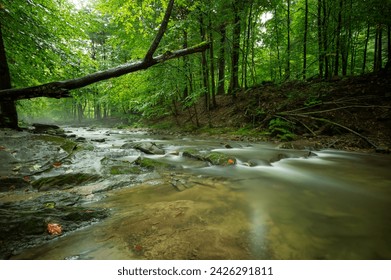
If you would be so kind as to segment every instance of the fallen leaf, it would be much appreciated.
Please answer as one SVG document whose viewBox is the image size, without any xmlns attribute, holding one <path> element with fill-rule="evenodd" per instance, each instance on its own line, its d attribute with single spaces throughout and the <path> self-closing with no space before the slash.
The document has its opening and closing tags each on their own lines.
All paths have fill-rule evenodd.
<svg viewBox="0 0 391 280">
<path fill-rule="evenodd" d="M 61 167 L 62 163 L 60 162 L 54 162 L 53 165 L 56 169 L 57 168 Z"/>
<path fill-rule="evenodd" d="M 232 165 L 236 163 L 235 162 L 233 159 L 228 159 L 228 165 Z"/>
<path fill-rule="evenodd" d="M 24 176 L 23 179 L 24 181 L 29 182 L 31 181 L 30 177 L 28 176 Z"/>
<path fill-rule="evenodd" d="M 61 225 L 54 223 L 49 223 L 47 226 L 47 230 L 49 234 L 54 235 L 58 235 L 62 234 L 62 229 Z"/>
<path fill-rule="evenodd" d="M 135 244 L 134 249 L 136 252 L 141 252 L 143 249 L 144 248 L 140 245 L 136 245 Z"/>
</svg>

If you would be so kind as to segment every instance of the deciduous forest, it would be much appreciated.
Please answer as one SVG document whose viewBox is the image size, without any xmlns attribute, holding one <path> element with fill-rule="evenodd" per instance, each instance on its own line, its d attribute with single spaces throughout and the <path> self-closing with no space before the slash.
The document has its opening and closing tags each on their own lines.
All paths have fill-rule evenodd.
<svg viewBox="0 0 391 280">
<path fill-rule="evenodd" d="M 81 260 L 391 260 L 391 157 L 391 0 L 30 0 L 0 0 L 0 259 Z M 234 271 L 218 269 L 209 275 L 267 275 L 251 262 Z M 363 270 L 357 270 L 352 266 L 337 266 L 354 278 L 353 271 L 361 277 L 364 270 L 376 280 L 389 268 L 365 266 Z M 80 267 L 62 270 L 68 278 L 80 278 Z M 23 269 L 29 279 L 35 274 L 42 278 L 42 269 L 34 264 L 34 269 Z M 117 275 L 132 275 L 124 268 Z M 335 275 L 335 270 L 323 267 Z"/>
<path fill-rule="evenodd" d="M 181 0 L 175 1 L 167 27 L 156 52 L 162 60 L 177 51 L 204 44 L 202 53 L 181 56 L 148 69 L 86 86 L 78 84 L 65 94 L 52 92 L 49 96 L 62 99 L 45 98 L 6 90 L 25 88 L 53 82 L 70 80 L 115 67 L 142 61 L 155 37 L 168 5 L 168 0 L 131 0 L 85 1 L 78 5 L 66 0 L 2 0 L 0 6 L 1 42 L 0 46 L 1 62 L 1 88 L 0 97 L 2 126 L 15 126 L 15 119 L 10 121 L 6 116 L 15 115 L 15 104 L 21 121 L 41 117 L 55 121 L 71 121 L 117 119 L 129 124 L 144 119 L 178 116 L 180 111 L 187 112 L 194 126 L 199 126 L 199 119 L 219 107 L 219 96 L 231 96 L 233 105 L 238 94 L 245 99 L 249 89 L 269 85 L 288 85 L 293 82 L 329 81 L 371 73 L 387 72 L 391 62 L 391 0 L 249 0 L 209 1 Z M 250 122 L 265 116 L 265 108 L 259 105 L 251 108 Z M 304 103 L 310 106 L 320 102 L 319 96 L 308 94 Z M 276 120 L 271 117 L 267 119 L 270 128 Z M 195 104 L 204 104 L 197 110 Z M 70 94 L 73 98 L 61 98 Z M 213 124 L 213 119 L 209 118 L 209 125 Z"/>
</svg>

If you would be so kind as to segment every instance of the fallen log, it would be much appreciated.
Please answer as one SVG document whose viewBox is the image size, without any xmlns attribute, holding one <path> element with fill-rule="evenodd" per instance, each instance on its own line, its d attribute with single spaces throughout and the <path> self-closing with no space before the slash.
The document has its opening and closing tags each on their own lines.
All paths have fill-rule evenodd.
<svg viewBox="0 0 391 280">
<path fill-rule="evenodd" d="M 147 69 L 155 65 L 169 60 L 196 53 L 202 52 L 209 48 L 209 42 L 205 42 L 186 49 L 182 49 L 162 54 L 147 60 L 146 59 L 118 66 L 107 70 L 94 73 L 79 78 L 68 80 L 54 82 L 32 87 L 0 90 L 0 100 L 6 101 L 35 98 L 38 97 L 42 97 L 59 98 L 70 97 L 70 90 L 81 88 L 97 82 L 117 77 L 134 72 Z"/>
</svg>

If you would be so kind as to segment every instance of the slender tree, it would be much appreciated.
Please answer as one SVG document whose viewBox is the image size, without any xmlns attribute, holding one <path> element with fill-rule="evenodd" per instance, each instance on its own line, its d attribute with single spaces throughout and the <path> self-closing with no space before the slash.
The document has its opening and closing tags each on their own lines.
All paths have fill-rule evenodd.
<svg viewBox="0 0 391 280">
<path fill-rule="evenodd" d="M 307 67 L 307 47 L 308 41 L 307 43 L 308 31 L 308 0 L 305 0 L 305 9 L 304 24 L 304 28 L 303 47 L 303 77 L 304 81 L 306 79 Z"/>
<path fill-rule="evenodd" d="M 234 0 L 232 4 L 233 18 L 233 22 L 232 45 L 231 68 L 230 92 L 230 93 L 234 99 L 239 88 L 239 68 L 240 50 L 241 28 L 241 18 L 240 14 L 241 10 L 241 0 Z"/>
<path fill-rule="evenodd" d="M 4 127 L 17 128 L 18 124 L 17 114 L 15 102 L 13 99 L 10 99 L 5 101 L 0 101 L 0 127 Z M 2 33 L 2 27 L 0 21 L 0 90 L 7 89 L 11 89 L 11 81 L 9 69 L 7 61 L 3 38 Z"/>
</svg>

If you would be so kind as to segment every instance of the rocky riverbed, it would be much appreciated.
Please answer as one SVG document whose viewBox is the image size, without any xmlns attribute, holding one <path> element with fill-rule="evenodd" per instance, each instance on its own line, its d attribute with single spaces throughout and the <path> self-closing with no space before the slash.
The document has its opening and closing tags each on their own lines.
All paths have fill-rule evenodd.
<svg viewBox="0 0 391 280">
<path fill-rule="evenodd" d="M 268 143 L 252 143 L 158 135 L 152 135 L 144 130 L 124 130 L 93 128 L 58 128 L 41 126 L 31 131 L 0 131 L 0 258 L 23 259 L 375 259 L 389 259 L 391 229 L 388 223 L 391 197 L 389 168 L 391 161 L 388 155 L 363 154 L 334 151 L 319 151 L 282 149 Z"/>
</svg>

